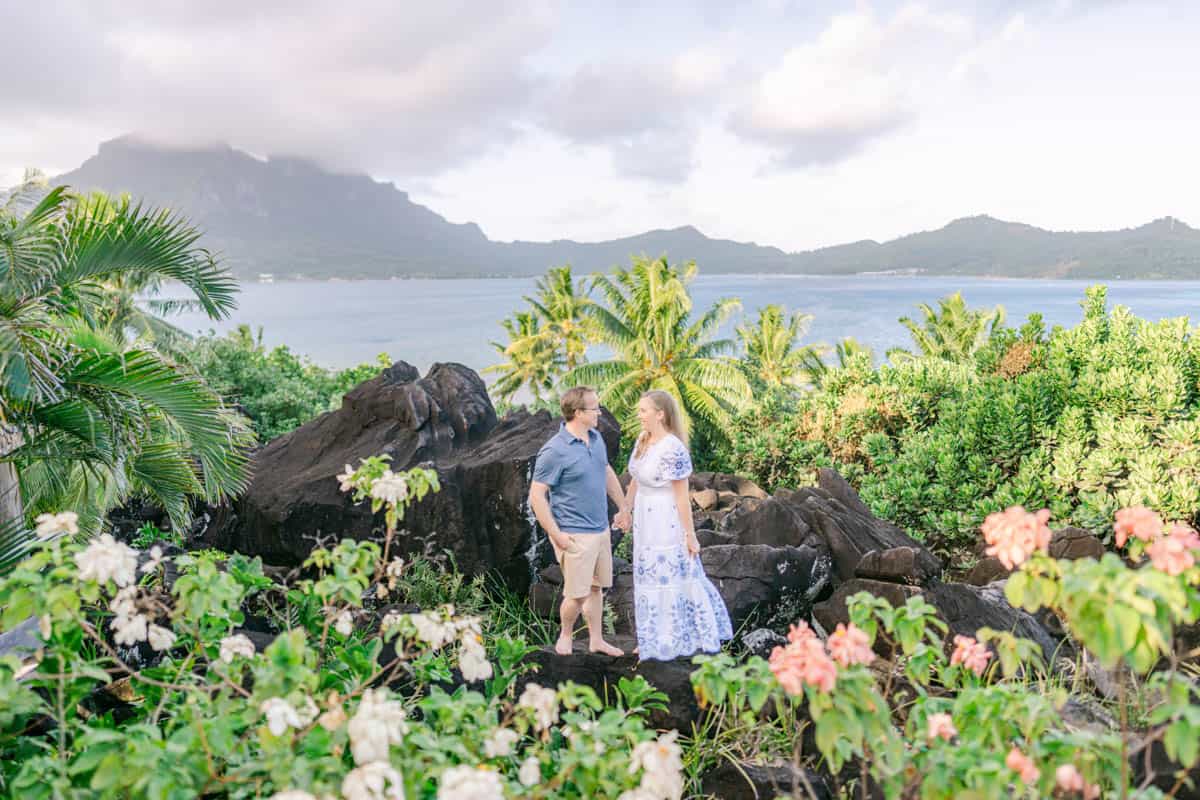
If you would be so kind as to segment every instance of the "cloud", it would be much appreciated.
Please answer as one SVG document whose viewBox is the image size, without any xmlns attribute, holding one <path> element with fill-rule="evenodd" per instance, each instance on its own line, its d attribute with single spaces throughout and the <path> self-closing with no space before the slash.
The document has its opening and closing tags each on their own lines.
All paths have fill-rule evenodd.
<svg viewBox="0 0 1200 800">
<path fill-rule="evenodd" d="M 951 13 L 935 13 L 917 5 L 908 5 L 883 21 L 868 8 L 834 17 L 816 39 L 789 49 L 774 67 L 762 73 L 750 92 L 750 99 L 736 108 L 729 120 L 731 130 L 747 140 L 767 146 L 777 167 L 794 168 L 837 162 L 861 152 L 872 140 L 910 124 L 960 57 L 972 48 L 973 30 L 970 20 Z"/>
<path fill-rule="evenodd" d="M 558 12 L 552 0 L 495 0 L 486 4 L 455 0 L 434 4 L 399 4 L 385 0 L 357 4 L 354 14 L 332 0 L 182 3 L 50 0 L 46 3 L 11 5 L 0 16 L 8 45 L 0 50 L 0 87 L 6 100 L 6 115 L 22 115 L 45 126 L 104 125 L 114 134 L 134 130 L 179 143 L 227 141 L 254 152 L 303 155 L 339 168 L 364 167 L 396 176 L 425 176 L 467 162 L 518 136 L 517 123 L 545 81 L 527 62 L 550 38 Z"/>
<path fill-rule="evenodd" d="M 619 175 L 672 184 L 685 180 L 695 166 L 693 154 L 702 118 L 717 104 L 728 83 L 730 69 L 727 57 L 712 48 L 693 48 L 666 62 L 630 64 L 584 64 L 548 91 L 542 102 L 539 124 L 575 144 L 605 148 L 611 156 L 613 166 Z"/>
</svg>

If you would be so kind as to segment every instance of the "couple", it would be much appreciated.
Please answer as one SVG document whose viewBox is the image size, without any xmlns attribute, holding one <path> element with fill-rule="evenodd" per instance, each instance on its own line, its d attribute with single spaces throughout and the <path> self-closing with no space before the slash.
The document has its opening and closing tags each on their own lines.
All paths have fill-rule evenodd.
<svg viewBox="0 0 1200 800">
<path fill-rule="evenodd" d="M 540 524 L 548 534 L 564 576 L 560 619 L 563 626 L 555 648 L 560 655 L 570 655 L 575 624 L 582 610 L 589 633 L 589 650 L 619 657 L 623 652 L 602 639 L 602 590 L 613 585 L 613 571 L 606 491 L 619 508 L 612 525 L 632 533 L 634 558 L 635 619 L 640 659 L 668 660 L 701 652 L 714 653 L 733 635 L 728 613 L 717 590 L 704 574 L 692 518 L 688 480 L 692 467 L 678 408 L 673 396 L 660 390 L 646 392 L 637 403 L 641 430 L 628 467 L 632 478 L 627 495 L 608 462 L 605 444 L 596 428 L 601 412 L 597 393 L 588 387 L 573 387 L 562 396 L 561 404 L 564 420 L 558 433 L 539 450 L 528 500 Z"/>
</svg>

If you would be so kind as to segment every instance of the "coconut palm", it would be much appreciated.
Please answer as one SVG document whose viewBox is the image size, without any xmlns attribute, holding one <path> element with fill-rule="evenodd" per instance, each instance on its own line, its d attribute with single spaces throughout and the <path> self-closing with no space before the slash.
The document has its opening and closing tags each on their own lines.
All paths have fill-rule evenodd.
<svg viewBox="0 0 1200 800">
<path fill-rule="evenodd" d="M 712 339 L 717 330 L 741 304 L 736 298 L 723 298 L 693 321 L 689 285 L 698 271 L 693 261 L 681 268 L 670 266 L 665 258 L 634 258 L 632 266 L 594 277 L 594 285 L 606 303 L 590 305 L 585 311 L 596 321 L 598 339 L 614 351 L 613 358 L 581 365 L 564 376 L 564 383 L 596 385 L 602 401 L 628 430 L 636 426 L 636 404 L 641 393 L 652 388 L 670 392 L 681 404 L 685 426 L 696 418 L 711 424 L 716 430 L 728 430 L 732 412 L 745 406 L 751 398 L 750 386 L 735 360 L 724 355 L 736 349 L 732 339 Z"/>
<path fill-rule="evenodd" d="M 235 281 L 197 243 L 199 232 L 170 212 L 144 209 L 127 201 L 73 198 L 61 187 L 52 189 L 22 216 L 0 214 L 0 422 L 7 426 L 7 447 L 0 451 L 0 497 L 21 501 L 7 506 L 8 546 L 0 541 L 0 550 L 13 554 L 13 526 L 42 511 L 78 511 L 85 533 L 99 530 L 106 512 L 135 492 L 161 503 L 177 529 L 190 522 L 190 497 L 216 501 L 240 492 L 249 480 L 245 448 L 251 441 L 247 430 L 198 376 L 149 347 L 125 344 L 108 326 L 103 314 L 109 284 L 125 281 L 128 286 L 169 279 L 183 284 L 211 319 L 223 318 L 234 307 Z"/>
<path fill-rule="evenodd" d="M 780 305 L 770 304 L 759 309 L 758 320 L 752 325 L 741 325 L 736 330 L 745 352 L 744 364 L 752 383 L 765 388 L 778 388 L 808 384 L 812 382 L 808 366 L 814 358 L 819 360 L 826 349 L 823 345 L 798 345 L 799 341 L 806 333 L 812 321 L 812 315 L 796 312 L 789 316 Z"/>
<path fill-rule="evenodd" d="M 1005 311 L 1002 305 L 989 309 L 969 309 L 960 291 L 939 300 L 937 311 L 924 302 L 918 306 L 924 318 L 919 323 L 908 317 L 902 317 L 899 321 L 909 332 L 921 356 L 940 358 L 951 361 L 963 361 L 972 357 L 988 340 L 992 334 L 1005 321 Z M 888 357 L 895 361 L 910 360 L 919 356 L 901 348 L 888 351 Z"/>
<path fill-rule="evenodd" d="M 823 385 L 831 372 L 837 369 L 843 369 L 854 360 L 864 359 L 868 366 L 873 360 L 873 353 L 870 347 L 859 342 L 852 337 L 846 337 L 834 345 L 832 355 L 835 362 L 833 365 L 825 361 L 823 354 L 819 353 L 806 353 L 804 368 L 808 379 L 815 388 Z"/>
<path fill-rule="evenodd" d="M 517 312 L 501 323 L 508 335 L 509 341 L 505 343 L 491 341 L 491 345 L 505 360 L 501 363 L 484 368 L 483 373 L 492 373 L 500 375 L 490 388 L 503 402 L 510 403 L 524 387 L 529 391 L 535 404 L 540 405 L 549 397 L 553 395 L 556 377 L 561 373 L 561 355 L 556 349 L 552 338 L 546 336 L 538 316 L 531 312 Z"/>
<path fill-rule="evenodd" d="M 585 310 L 592 303 L 584 279 L 574 280 L 570 265 L 550 269 L 545 276 L 537 281 L 537 295 L 524 298 L 541 322 L 540 330 L 543 336 L 549 338 L 564 368 L 569 371 L 585 362 L 588 345 L 594 340 L 594 325 Z"/>
</svg>

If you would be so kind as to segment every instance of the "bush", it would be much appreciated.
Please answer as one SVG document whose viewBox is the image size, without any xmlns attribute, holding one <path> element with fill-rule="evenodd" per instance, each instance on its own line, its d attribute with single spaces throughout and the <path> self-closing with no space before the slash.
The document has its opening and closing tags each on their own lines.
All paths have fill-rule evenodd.
<svg viewBox="0 0 1200 800">
<path fill-rule="evenodd" d="M 224 337 L 208 336 L 198 338 L 186 351 L 185 358 L 226 401 L 235 405 L 249 418 L 260 440 L 264 442 L 290 431 L 321 414 L 339 407 L 343 395 L 361 382 L 374 377 L 391 363 L 386 354 L 381 354 L 374 364 L 364 364 L 341 370 L 331 370 L 318 366 L 295 354 L 284 344 L 268 351 L 263 345 L 261 328 L 256 338 L 248 325 L 242 325 Z"/>
<path fill-rule="evenodd" d="M 436 472 L 419 469 L 393 474 L 383 459 L 367 459 L 359 469 L 339 477 L 345 490 L 387 512 L 385 545 L 345 540 L 332 549 L 316 548 L 305 564 L 306 577 L 286 587 L 265 576 L 260 561 L 238 556 L 181 556 L 175 560 L 179 575 L 168 587 L 163 563 L 151 560 L 140 570 L 138 552 L 105 536 L 85 546 L 63 535 L 75 521 L 69 511 L 46 521 L 33 554 L 0 583 L 0 629 L 8 630 L 29 616 L 38 621 L 42 647 L 29 665 L 11 656 L 0 659 L 0 795 L 27 798 L 242 798 L 378 800 L 403 797 L 445 800 L 614 797 L 639 788 L 680 796 L 683 778 L 680 750 L 673 733 L 656 737 L 644 719 L 665 700 L 640 677 L 615 686 L 615 706 L 606 708 L 593 690 L 571 684 L 545 688 L 530 683 L 518 697 L 513 688 L 531 648 L 504 635 L 483 643 L 481 620 L 447 606 L 412 614 L 389 612 L 374 626 L 380 596 L 419 597 L 438 581 L 424 566 L 410 578 L 399 560 L 387 558 L 392 534 L 408 503 L 437 488 Z M 281 632 L 263 649 L 239 631 L 247 604 L 268 596 Z"/>
<path fill-rule="evenodd" d="M 999 330 L 971 363 L 957 364 L 929 358 L 874 369 L 862 361 L 835 372 L 821 388 L 801 398 L 793 409 L 761 409 L 738 420 L 727 468 L 751 476 L 768 487 L 809 484 L 816 467 L 834 466 L 855 484 L 874 512 L 907 528 L 917 538 L 936 536 L 966 543 L 987 514 L 1011 505 L 1049 506 L 1059 520 L 1105 534 L 1115 509 L 1144 502 L 1175 518 L 1194 521 L 1200 509 L 1200 340 L 1184 318 L 1153 323 L 1138 319 L 1122 306 L 1107 311 L 1104 287 L 1092 287 L 1085 296 L 1085 320 L 1071 329 L 1055 328 L 1048 336 L 1036 314 L 1021 330 Z"/>
</svg>

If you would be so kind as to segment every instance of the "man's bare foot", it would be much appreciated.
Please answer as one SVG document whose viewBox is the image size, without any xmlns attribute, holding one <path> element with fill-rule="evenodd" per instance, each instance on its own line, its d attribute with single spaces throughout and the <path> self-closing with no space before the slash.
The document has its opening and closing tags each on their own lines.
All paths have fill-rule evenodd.
<svg viewBox="0 0 1200 800">
<path fill-rule="evenodd" d="M 636 655 L 639 654 L 639 647 L 634 646 L 636 647 L 632 650 L 632 653 Z"/>
<path fill-rule="evenodd" d="M 571 638 L 560 636 L 555 645 L 555 652 L 560 655 L 565 656 L 570 655 L 573 650 L 573 643 Z"/>
<path fill-rule="evenodd" d="M 593 642 L 589 644 L 589 650 L 594 653 L 600 653 L 612 656 L 621 656 L 625 654 L 622 650 L 602 640 L 598 642 Z"/>
</svg>

